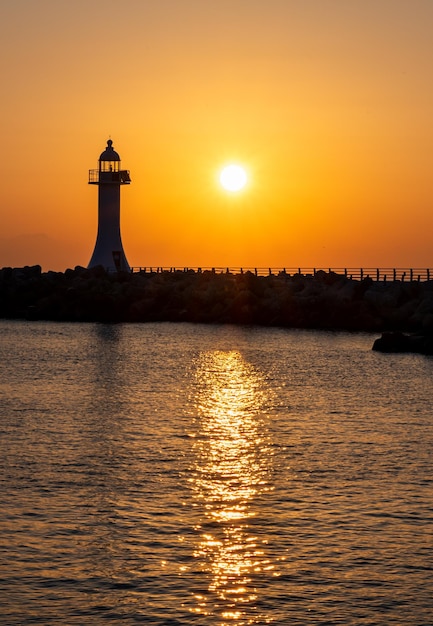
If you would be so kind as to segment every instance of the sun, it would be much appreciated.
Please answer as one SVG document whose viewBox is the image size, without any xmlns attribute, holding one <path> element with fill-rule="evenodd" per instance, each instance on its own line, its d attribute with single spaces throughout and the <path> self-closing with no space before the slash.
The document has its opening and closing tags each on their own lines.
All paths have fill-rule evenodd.
<svg viewBox="0 0 433 626">
<path fill-rule="evenodd" d="M 235 164 L 231 164 L 226 166 L 221 170 L 219 178 L 220 183 L 225 190 L 233 192 L 239 191 L 244 188 L 247 182 L 247 174 L 245 170 L 242 166 Z"/>
</svg>

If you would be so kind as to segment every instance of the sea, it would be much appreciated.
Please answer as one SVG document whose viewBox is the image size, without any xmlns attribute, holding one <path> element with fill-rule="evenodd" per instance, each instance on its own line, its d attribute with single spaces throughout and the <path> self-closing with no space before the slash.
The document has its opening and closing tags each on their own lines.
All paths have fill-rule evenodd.
<svg viewBox="0 0 433 626">
<path fill-rule="evenodd" d="M 112 325 L 1 320 L 0 325 L 0 623 L 7 625 L 124 625 L 145 624 L 162 626 L 331 625 L 433 625 L 433 493 L 432 470 L 433 430 L 433 357 L 407 354 L 381 354 L 371 350 L 376 335 L 273 328 L 162 323 Z"/>
</svg>

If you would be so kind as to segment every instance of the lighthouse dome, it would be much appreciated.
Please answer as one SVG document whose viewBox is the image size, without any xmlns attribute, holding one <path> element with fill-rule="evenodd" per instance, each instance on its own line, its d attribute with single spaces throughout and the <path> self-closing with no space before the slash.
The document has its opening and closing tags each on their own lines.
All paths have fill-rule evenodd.
<svg viewBox="0 0 433 626">
<path fill-rule="evenodd" d="M 113 149 L 112 145 L 113 143 L 111 139 L 110 138 L 107 142 L 107 147 L 101 154 L 99 158 L 99 161 L 120 161 L 120 157 L 118 153 Z"/>
</svg>

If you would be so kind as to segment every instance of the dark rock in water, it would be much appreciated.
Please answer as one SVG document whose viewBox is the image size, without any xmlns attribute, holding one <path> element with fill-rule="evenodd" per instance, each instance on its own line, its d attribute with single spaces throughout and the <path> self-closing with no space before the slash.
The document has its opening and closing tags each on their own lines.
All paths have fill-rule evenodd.
<svg viewBox="0 0 433 626">
<path fill-rule="evenodd" d="M 386 332 L 378 339 L 376 339 L 373 345 L 373 350 L 386 353 L 415 353 L 427 355 L 433 355 L 433 336 L 427 335 L 409 335 L 399 332 Z"/>
</svg>

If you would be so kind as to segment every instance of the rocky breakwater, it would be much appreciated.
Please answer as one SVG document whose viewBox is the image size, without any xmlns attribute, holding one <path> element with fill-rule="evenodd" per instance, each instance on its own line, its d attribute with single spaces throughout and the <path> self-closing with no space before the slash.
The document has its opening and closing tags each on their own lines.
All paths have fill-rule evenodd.
<svg viewBox="0 0 433 626">
<path fill-rule="evenodd" d="M 237 274 L 206 271 L 171 271 L 132 273 L 106 273 L 102 267 L 87 269 L 79 267 L 63 272 L 42 272 L 40 266 L 20 268 L 3 268 L 0 272 L 0 317 L 48 320 L 118 322 L 182 321 L 201 323 L 225 323 L 323 329 L 342 329 L 358 331 L 396 331 L 433 332 L 433 282 L 375 282 L 369 278 L 359 281 L 335 273 L 319 271 L 315 275 L 285 274 L 258 276 L 250 272 Z"/>
</svg>

